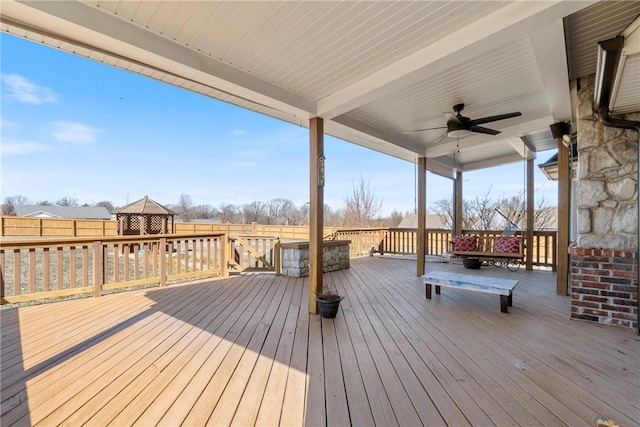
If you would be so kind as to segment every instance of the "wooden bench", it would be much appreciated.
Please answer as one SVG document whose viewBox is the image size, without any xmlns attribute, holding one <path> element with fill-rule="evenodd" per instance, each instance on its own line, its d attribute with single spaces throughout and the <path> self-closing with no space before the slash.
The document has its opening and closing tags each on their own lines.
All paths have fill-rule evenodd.
<svg viewBox="0 0 640 427">
<path fill-rule="evenodd" d="M 513 271 L 517 271 L 524 257 L 524 246 L 520 237 L 518 252 L 498 252 L 494 251 L 496 238 L 512 238 L 514 237 L 494 236 L 477 236 L 477 250 L 473 251 L 465 251 L 455 250 L 454 242 L 450 240 L 450 249 L 447 254 L 462 258 L 488 259 L 498 266 L 504 266 Z"/>
<path fill-rule="evenodd" d="M 425 287 L 426 298 L 431 299 L 431 290 L 432 286 L 436 287 L 436 294 L 440 294 L 441 287 L 445 287 L 469 290 L 473 291 L 500 295 L 501 312 L 508 313 L 508 306 L 512 306 L 512 291 L 519 282 L 517 280 L 496 278 L 492 277 L 456 273 L 441 271 L 433 271 L 422 276 Z"/>
</svg>

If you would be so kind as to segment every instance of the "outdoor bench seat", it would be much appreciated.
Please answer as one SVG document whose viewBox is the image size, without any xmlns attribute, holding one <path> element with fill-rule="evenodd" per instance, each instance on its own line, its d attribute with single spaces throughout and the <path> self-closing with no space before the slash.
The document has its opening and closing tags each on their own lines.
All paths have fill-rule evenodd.
<svg viewBox="0 0 640 427">
<path fill-rule="evenodd" d="M 524 259 L 524 246 L 521 238 L 517 237 L 491 236 L 475 236 L 477 240 L 475 250 L 455 250 L 455 242 L 456 236 L 450 243 L 449 255 L 462 258 L 485 260 L 489 260 L 498 265 L 503 265 L 514 271 L 518 269 L 521 261 Z M 496 247 L 505 248 L 505 246 L 510 246 L 509 251 L 500 250 L 496 251 Z M 500 243 L 505 243 L 513 242 L 510 244 L 504 245 Z M 461 236 L 467 238 L 472 236 Z"/>
</svg>

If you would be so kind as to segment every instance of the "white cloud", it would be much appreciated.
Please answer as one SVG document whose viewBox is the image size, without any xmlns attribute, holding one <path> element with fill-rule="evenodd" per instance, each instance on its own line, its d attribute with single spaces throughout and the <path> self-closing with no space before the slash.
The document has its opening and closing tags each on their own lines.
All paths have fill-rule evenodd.
<svg viewBox="0 0 640 427">
<path fill-rule="evenodd" d="M 13 100 L 18 102 L 36 105 L 41 105 L 47 103 L 56 103 L 58 100 L 56 96 L 51 89 L 34 84 L 24 77 L 16 74 L 3 74 L 1 78 L 6 94 L 7 99 Z"/>
<path fill-rule="evenodd" d="M 94 142 L 99 131 L 98 129 L 89 126 L 81 123 L 66 121 L 57 121 L 50 123 L 53 127 L 52 135 L 55 140 L 62 142 L 69 142 L 79 144 L 91 143 Z"/>
<path fill-rule="evenodd" d="M 249 134 L 249 131 L 242 129 L 237 129 L 230 131 L 230 133 L 233 136 L 244 136 Z"/>
<path fill-rule="evenodd" d="M 16 124 L 14 122 L 8 121 L 3 118 L 0 118 L 0 128 L 11 128 L 16 126 Z"/>
<path fill-rule="evenodd" d="M 11 141 L 3 140 L 0 146 L 0 156 L 13 155 L 29 154 L 30 153 L 47 151 L 49 149 L 46 145 L 36 142 L 28 141 Z"/>
</svg>

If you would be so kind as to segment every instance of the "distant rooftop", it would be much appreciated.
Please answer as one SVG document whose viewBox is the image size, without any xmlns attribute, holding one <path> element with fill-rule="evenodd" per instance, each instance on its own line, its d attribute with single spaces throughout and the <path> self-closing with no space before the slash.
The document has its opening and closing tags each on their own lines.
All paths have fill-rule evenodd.
<svg viewBox="0 0 640 427">
<path fill-rule="evenodd" d="M 22 205 L 18 206 L 15 206 L 16 215 L 23 217 L 65 218 L 88 219 L 111 219 L 111 213 L 104 207 L 77 207 L 69 206 L 47 205 Z"/>
</svg>

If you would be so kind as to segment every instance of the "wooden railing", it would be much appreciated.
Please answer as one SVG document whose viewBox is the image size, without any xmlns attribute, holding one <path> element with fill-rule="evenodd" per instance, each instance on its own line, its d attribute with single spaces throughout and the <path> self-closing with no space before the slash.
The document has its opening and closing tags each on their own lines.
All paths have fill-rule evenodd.
<svg viewBox="0 0 640 427">
<path fill-rule="evenodd" d="M 370 253 L 371 248 L 377 249 L 384 237 L 387 231 L 387 228 L 365 228 L 361 229 L 338 229 L 334 231 L 329 235 L 325 236 L 325 240 L 350 240 L 350 257 L 356 257 L 366 255 Z M 328 231 L 325 227 L 325 233 Z"/>
<path fill-rule="evenodd" d="M 91 293 L 98 297 L 105 291 L 151 284 L 165 285 L 169 281 L 216 276 L 226 276 L 228 272 L 228 239 L 225 233 L 191 235 L 164 235 L 104 238 L 100 240 L 80 238 L 73 239 L 5 240 L 0 248 L 0 296 L 3 304 Z"/>
<path fill-rule="evenodd" d="M 229 267 L 233 270 L 238 271 L 257 270 L 280 271 L 280 241 L 279 237 L 265 236 L 239 235 L 230 235 L 229 240 Z"/>
<path fill-rule="evenodd" d="M 2 304 L 88 293 L 99 295 L 104 291 L 128 287 L 152 284 L 163 286 L 169 281 L 228 274 L 229 267 L 235 271 L 258 270 L 279 271 L 280 239 L 307 239 L 308 227 L 186 223 L 192 229 L 187 233 L 165 235 L 96 237 L 47 239 L 2 239 L 0 249 L 0 288 Z M 355 257 L 377 252 L 391 254 L 417 254 L 417 229 L 383 228 L 351 229 L 324 228 L 324 239 L 351 240 L 350 256 Z M 536 231 L 532 242 L 525 242 L 525 253 L 533 250 L 533 265 L 555 269 L 557 259 L 556 250 L 556 232 Z M 426 255 L 440 256 L 447 250 L 452 236 L 447 230 L 426 229 L 425 233 Z M 38 223 L 38 232 L 55 233 L 51 230 L 69 230 L 64 227 L 55 227 L 50 224 L 70 224 L 66 220 L 50 223 L 48 219 L 35 219 Z M 102 224 L 94 230 L 109 230 L 104 221 L 68 220 L 73 222 L 75 233 L 87 231 L 80 226 Z M 470 230 L 463 233 L 491 236 L 501 235 L 501 231 L 482 231 Z M 21 223 L 25 231 L 29 222 L 16 221 L 13 225 Z M 266 233 L 277 229 L 282 235 Z M 16 218 L 22 220 L 34 221 L 30 218 Z M 219 228 L 224 231 L 204 231 Z"/>
<path fill-rule="evenodd" d="M 525 256 L 529 250 L 533 251 L 533 266 L 550 267 L 555 271 L 556 261 L 556 248 L 557 244 L 556 239 L 557 233 L 553 231 L 534 231 L 533 242 L 527 242 L 525 234 L 521 232 L 515 233 L 523 239 Z M 388 229 L 378 248 L 378 252 L 393 254 L 417 254 L 417 229 Z M 451 231 L 435 229 L 426 229 L 425 234 L 425 243 L 426 255 L 440 256 L 448 250 L 452 235 Z M 466 230 L 461 234 L 475 234 L 481 236 L 500 236 L 503 231 L 492 231 Z"/>
</svg>

